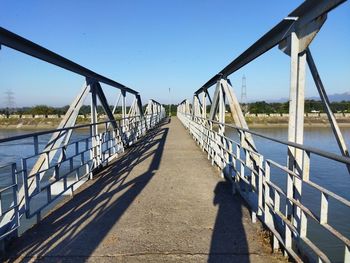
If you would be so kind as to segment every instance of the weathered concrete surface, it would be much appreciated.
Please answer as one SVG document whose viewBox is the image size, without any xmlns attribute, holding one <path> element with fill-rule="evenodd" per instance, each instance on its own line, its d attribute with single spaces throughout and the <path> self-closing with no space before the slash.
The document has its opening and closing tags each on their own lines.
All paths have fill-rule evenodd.
<svg viewBox="0 0 350 263">
<path fill-rule="evenodd" d="M 39 224 L 14 242 L 10 249 L 10 261 L 25 261 L 36 260 L 47 262 L 187 262 L 278 262 L 283 260 L 270 253 L 270 246 L 264 242 L 258 225 L 251 223 L 249 214 L 239 197 L 233 197 L 230 192 L 230 185 L 219 178 L 217 170 L 212 167 L 206 156 L 196 145 L 177 118 L 173 118 L 170 123 L 161 126 L 152 132 L 143 140 L 134 146 L 123 156 L 79 190 L 75 197 L 67 201 L 48 216 Z"/>
</svg>

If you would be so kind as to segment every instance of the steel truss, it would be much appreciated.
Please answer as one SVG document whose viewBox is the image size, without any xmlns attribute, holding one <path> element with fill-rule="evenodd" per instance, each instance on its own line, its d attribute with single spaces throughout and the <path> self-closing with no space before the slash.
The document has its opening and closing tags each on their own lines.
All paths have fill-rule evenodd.
<svg viewBox="0 0 350 263">
<path fill-rule="evenodd" d="M 241 109 L 236 95 L 228 78 L 233 73 L 274 47 L 278 45 L 280 50 L 290 57 L 290 87 L 289 110 L 287 165 L 284 169 L 287 171 L 287 190 L 286 195 L 288 199 L 285 216 L 292 227 L 285 227 L 284 237 L 277 240 L 277 235 L 274 231 L 275 242 L 273 248 L 277 248 L 281 243 L 285 252 L 298 260 L 300 259 L 293 249 L 293 240 L 297 237 L 306 240 L 307 217 L 298 203 L 302 203 L 302 182 L 309 180 L 309 157 L 302 148 L 293 146 L 295 143 L 302 146 L 304 135 L 304 110 L 306 65 L 308 65 L 341 153 L 346 161 L 341 163 L 345 164 L 350 175 L 349 151 L 330 106 L 326 91 L 319 74 L 311 53 L 309 46 L 326 21 L 328 13 L 346 0 L 335 0 L 325 1 L 307 0 L 285 18 L 217 74 L 208 81 L 194 93 L 192 104 L 187 100 L 182 101 L 177 107 L 178 115 L 194 137 L 208 154 L 208 158 L 219 167 L 223 174 L 232 174 L 232 169 L 238 173 L 236 167 L 227 166 L 228 160 L 232 160 L 232 146 L 225 135 L 225 114 L 227 105 L 234 122 L 234 126 L 240 136 L 240 147 L 245 148 L 245 165 L 253 169 L 253 175 L 261 176 L 261 157 L 256 146 Z M 315 252 L 319 260 L 328 263 L 328 257 L 312 243 L 307 242 Z M 328 197 L 322 193 L 322 217 L 327 219 Z M 267 214 L 261 207 L 262 195 L 259 191 L 259 209 L 253 209 L 253 221 L 257 212 L 260 217 Z M 345 245 L 344 262 L 350 262 L 350 255 L 349 250 L 350 242 L 347 238 Z M 209 95 L 208 90 L 215 85 L 213 99 Z M 265 224 L 272 224 L 271 219 L 261 219 Z M 207 99 L 209 99 L 211 111 L 207 112 Z M 229 177 L 234 180 L 241 180 L 241 176 Z M 298 229 L 297 234 L 291 228 Z M 319 223 L 326 224 L 326 220 Z M 266 192 L 270 186 L 266 186 Z"/>
<path fill-rule="evenodd" d="M 3 242 L 17 235 L 22 222 L 36 216 L 37 222 L 41 220 L 43 210 L 51 207 L 58 198 L 67 192 L 73 193 L 85 180 L 92 179 L 95 173 L 108 164 L 113 159 L 119 156 L 125 149 L 133 144 L 149 130 L 161 122 L 165 117 L 165 108 L 155 100 L 151 100 L 145 109 L 152 109 L 144 114 L 140 93 L 126 86 L 90 70 L 78 64 L 5 29 L 0 27 L 0 44 L 16 50 L 83 76 L 85 80 L 82 88 L 70 105 L 65 115 L 56 130 L 42 132 L 9 138 L 0 140 L 0 144 L 27 138 L 33 138 L 33 156 L 24 156 L 21 160 L 21 167 L 16 163 L 4 164 L 0 169 L 11 169 L 12 183 L 6 190 L 13 190 L 12 205 L 7 210 L 0 208 L 0 242 Z M 90 124 L 76 126 L 79 110 L 89 96 L 91 101 Z M 114 87 L 120 92 L 112 110 L 100 83 Z M 71 143 L 72 132 L 83 128 L 89 128 L 89 137 Z M 52 135 L 45 147 L 41 151 L 38 138 L 43 135 Z M 100 122 L 97 110 L 99 102 L 108 119 Z M 133 101 L 127 113 L 126 96 L 133 95 Z M 121 100 L 122 116 L 116 115 L 116 110 Z M 45 193 L 47 197 L 44 203 L 38 201 L 38 197 Z M 74 164 L 75 159 L 79 159 L 80 165 Z M 23 183 L 19 185 L 19 177 Z M 2 190 L 0 190 L 0 204 Z M 34 165 L 29 164 L 34 161 Z M 67 163 L 69 167 L 67 172 Z"/>
</svg>

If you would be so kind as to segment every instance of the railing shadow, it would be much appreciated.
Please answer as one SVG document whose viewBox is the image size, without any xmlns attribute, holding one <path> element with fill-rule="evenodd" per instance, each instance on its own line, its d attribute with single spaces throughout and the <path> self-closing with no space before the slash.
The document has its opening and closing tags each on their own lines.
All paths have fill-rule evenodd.
<svg viewBox="0 0 350 263">
<path fill-rule="evenodd" d="M 123 214 L 152 178 L 159 166 L 168 132 L 168 128 L 162 126 L 168 122 L 166 120 L 159 125 L 147 134 L 144 138 L 128 149 L 126 153 L 96 176 L 93 182 L 84 189 L 75 195 L 76 196 L 63 204 L 34 227 L 26 232 L 23 236 L 15 240 L 10 246 L 7 259 L 12 260 L 18 258 L 22 261 L 27 261 L 30 256 L 39 259 L 45 256 L 54 257 L 64 256 L 66 257 L 79 255 L 90 256 L 110 230 L 118 221 Z M 150 163 L 148 170 L 134 178 L 128 178 L 135 166 L 149 159 Z"/>
<path fill-rule="evenodd" d="M 246 263 L 250 262 L 249 257 L 249 249 L 245 230 L 243 224 L 243 219 L 244 217 L 242 211 L 243 202 L 238 195 L 232 196 L 232 186 L 230 182 L 226 181 L 220 181 L 216 186 L 214 191 L 215 197 L 214 195 L 213 205 L 218 206 L 218 210 L 213 232 L 208 259 L 208 263 L 227 262 L 239 262 Z"/>
</svg>

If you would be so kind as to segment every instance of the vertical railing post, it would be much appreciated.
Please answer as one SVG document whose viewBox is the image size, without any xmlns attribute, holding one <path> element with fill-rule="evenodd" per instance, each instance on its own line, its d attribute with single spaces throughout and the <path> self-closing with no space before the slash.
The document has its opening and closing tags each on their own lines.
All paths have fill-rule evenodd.
<svg viewBox="0 0 350 263">
<path fill-rule="evenodd" d="M 258 215 L 261 216 L 263 212 L 263 172 L 264 174 L 263 165 L 263 157 L 261 154 L 259 157 L 258 178 L 258 211 Z"/>
<path fill-rule="evenodd" d="M 23 198 L 24 200 L 24 206 L 26 214 L 29 215 L 29 207 L 30 209 L 29 202 L 29 194 L 28 177 L 28 170 L 27 163 L 26 159 L 22 159 L 21 161 L 22 169 L 22 175 L 24 194 Z M 34 183 L 33 180 L 32 183 Z M 19 197 L 22 198 L 22 196 Z"/>
<path fill-rule="evenodd" d="M 310 152 L 304 151 L 303 152 L 303 161 L 302 178 L 304 181 L 308 181 L 309 180 L 310 166 Z M 298 229 L 299 235 L 301 239 L 306 237 L 307 233 L 307 217 L 304 211 L 301 211 L 300 223 Z"/>
<path fill-rule="evenodd" d="M 121 137 L 123 138 L 122 142 L 123 141 L 125 145 L 128 144 L 127 130 L 126 127 L 127 122 L 126 117 L 126 93 L 123 89 L 121 92 L 122 96 L 122 112 L 121 129 Z"/>
<path fill-rule="evenodd" d="M 14 214 L 14 218 L 16 227 L 19 227 L 20 221 L 19 222 L 20 215 L 19 217 L 18 202 L 18 193 L 19 195 L 18 188 L 18 179 L 17 164 L 15 163 L 13 163 L 11 167 L 12 182 L 14 186 L 13 187 L 13 200 Z M 15 231 L 14 236 L 18 237 L 18 232 L 16 229 L 16 233 Z"/>
<path fill-rule="evenodd" d="M 220 124 L 219 125 L 219 136 L 217 136 L 217 140 L 216 142 L 218 145 L 219 154 L 217 154 L 218 158 L 217 159 L 218 163 L 217 163 L 221 170 L 221 175 L 223 178 L 223 172 L 224 166 L 223 168 L 224 163 L 223 161 L 224 151 L 223 146 L 224 148 L 224 142 L 223 137 L 225 133 L 225 95 L 223 89 L 221 85 L 221 81 L 220 79 L 219 88 L 219 111 L 218 115 Z"/>
</svg>

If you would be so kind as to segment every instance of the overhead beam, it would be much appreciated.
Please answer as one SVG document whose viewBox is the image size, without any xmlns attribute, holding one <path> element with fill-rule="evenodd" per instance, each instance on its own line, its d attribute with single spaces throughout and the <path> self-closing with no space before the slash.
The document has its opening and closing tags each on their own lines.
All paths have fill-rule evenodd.
<svg viewBox="0 0 350 263">
<path fill-rule="evenodd" d="M 290 36 L 290 32 L 296 32 L 305 27 L 309 23 L 330 11 L 347 0 L 330 0 L 326 1 L 312 0 L 307 0 L 287 16 L 288 17 L 284 19 L 252 45 L 228 65 L 208 81 L 199 89 L 194 94 L 198 94 L 217 83 L 221 78 L 226 78 L 231 74 L 266 52 Z"/>
<path fill-rule="evenodd" d="M 119 83 L 84 67 L 72 61 L 37 44 L 5 29 L 0 26 L 0 44 L 34 57 L 70 71 L 76 73 L 85 77 L 94 79 L 96 81 L 101 82 L 124 91 L 133 94 L 138 94 L 138 92 Z"/>
</svg>

